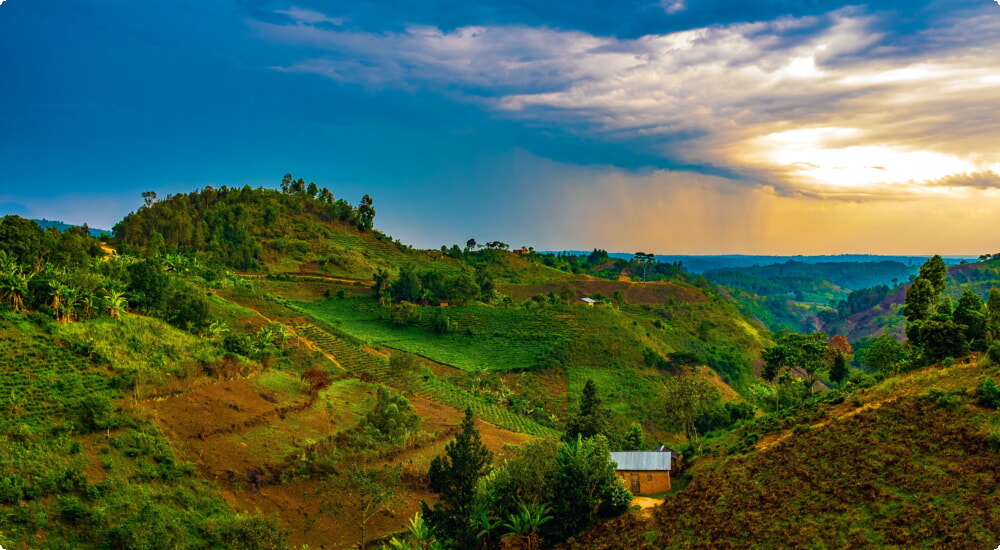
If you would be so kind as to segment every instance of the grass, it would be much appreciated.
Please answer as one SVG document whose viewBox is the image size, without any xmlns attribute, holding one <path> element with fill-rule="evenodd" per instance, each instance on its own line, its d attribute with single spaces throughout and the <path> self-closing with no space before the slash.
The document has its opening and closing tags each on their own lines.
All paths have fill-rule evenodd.
<svg viewBox="0 0 1000 550">
<path fill-rule="evenodd" d="M 379 318 L 379 306 L 368 297 L 340 298 L 326 298 L 296 305 L 306 312 L 371 345 L 381 345 L 410 352 L 467 371 L 497 370 L 501 371 L 534 369 L 562 341 L 573 336 L 576 330 L 570 321 L 546 310 L 520 310 L 483 307 L 460 307 L 444 309 L 444 313 L 456 326 L 455 332 L 436 335 L 423 326 L 397 326 Z M 431 308 L 422 308 L 423 315 L 431 315 Z"/>
</svg>

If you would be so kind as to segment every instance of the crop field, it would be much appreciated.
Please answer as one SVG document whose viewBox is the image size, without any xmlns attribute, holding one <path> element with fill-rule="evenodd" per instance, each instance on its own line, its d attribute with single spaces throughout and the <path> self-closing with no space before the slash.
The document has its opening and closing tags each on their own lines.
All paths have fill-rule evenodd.
<svg viewBox="0 0 1000 550">
<path fill-rule="evenodd" d="M 382 345 L 410 352 L 467 371 L 501 371 L 533 369 L 559 346 L 580 332 L 571 318 L 548 310 L 515 310 L 478 307 L 459 307 L 443 309 L 444 314 L 454 323 L 454 332 L 436 335 L 422 326 L 397 326 L 388 321 L 379 319 L 379 306 L 369 298 L 330 299 L 295 304 L 310 314 L 357 338 L 374 345 Z M 429 315 L 432 309 L 421 308 L 422 314 Z"/>
<path fill-rule="evenodd" d="M 64 409 L 64 405 L 91 394 L 107 394 L 111 397 L 120 397 L 120 393 L 110 387 L 110 375 L 102 369 L 97 369 L 85 359 L 72 352 L 33 335 L 26 335 L 6 321 L 0 321 L 0 398 L 3 402 L 6 416 L 23 421 L 52 418 Z"/>
<path fill-rule="evenodd" d="M 391 372 L 387 360 L 380 356 L 366 352 L 312 325 L 299 325 L 295 330 L 314 342 L 327 353 L 333 356 L 341 366 L 356 374 L 382 383 L 409 391 L 460 410 L 471 408 L 476 417 L 493 424 L 517 432 L 540 436 L 555 436 L 557 432 L 512 412 L 503 406 L 491 403 L 449 383 L 428 372 L 403 379 Z"/>
</svg>

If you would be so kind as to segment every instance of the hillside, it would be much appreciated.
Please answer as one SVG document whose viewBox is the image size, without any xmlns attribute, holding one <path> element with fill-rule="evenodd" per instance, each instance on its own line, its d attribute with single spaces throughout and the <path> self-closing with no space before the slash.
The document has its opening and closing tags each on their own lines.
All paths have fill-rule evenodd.
<svg viewBox="0 0 1000 550">
<path fill-rule="evenodd" d="M 0 219 L 0 313 L 0 336 L 8 353 L 0 363 L 7 402 L 0 435 L 17 453 L 0 466 L 0 545 L 53 547 L 140 547 L 228 548 L 243 540 L 248 548 L 368 544 L 408 531 L 413 539 L 427 520 L 452 547 L 498 547 L 516 522 L 523 543 L 621 547 L 623 538 L 607 538 L 608 529 L 621 530 L 630 547 L 708 547 L 703 531 L 724 547 L 761 539 L 760 547 L 780 547 L 779 534 L 793 528 L 840 545 L 902 545 L 971 511 L 970 505 L 996 496 L 980 492 L 992 468 L 992 418 L 971 390 L 990 369 L 963 358 L 972 340 L 979 350 L 1000 332 L 1000 319 L 967 291 L 985 290 L 999 270 L 989 260 L 947 268 L 938 259 L 923 266 L 915 283 L 925 294 L 910 316 L 921 329 L 906 348 L 890 349 L 880 362 L 858 351 L 877 372 L 847 369 L 853 349 L 848 341 L 817 334 L 772 334 L 742 311 L 738 292 L 644 255 L 637 262 L 611 261 L 604 250 L 583 255 L 541 254 L 495 241 L 417 251 L 376 231 L 370 196 L 356 208 L 289 176 L 287 189 L 210 189 L 148 202 L 117 225 L 113 251 L 79 230 L 47 231 L 14 216 Z M 676 487 L 651 517 L 622 515 L 633 496 L 616 482 L 609 451 L 652 448 L 662 443 L 681 452 Z M 477 472 L 459 475 L 479 515 L 453 519 L 455 492 L 441 458 L 454 462 L 459 443 L 479 447 Z M 873 305 L 906 297 L 905 286 L 850 291 L 838 305 L 861 325 Z M 955 473 L 957 467 L 972 477 L 953 494 L 935 493 L 927 479 Z M 931 504 L 948 509 L 900 535 L 892 527 Z M 994 524 L 989 516 L 957 525 L 981 541 Z M 344 508 L 359 491 L 381 491 L 382 505 Z M 838 505 L 826 503 L 833 486 L 835 478 L 845 487 Z M 807 283 L 777 278 L 767 284 L 803 290 Z M 902 464 L 905 475 L 883 480 L 875 476 Z M 941 296 L 963 296 L 957 307 L 938 306 Z M 933 437 L 920 445 L 901 444 L 925 431 Z M 946 358 L 947 369 L 912 370 Z M 811 287 L 817 294 L 839 288 L 824 281 Z M 997 361 L 1000 346 L 983 356 Z"/>
<path fill-rule="evenodd" d="M 376 231 L 371 198 L 356 207 L 292 181 L 286 189 L 207 189 L 160 200 L 150 193 L 145 204 L 116 225 L 111 250 L 77 231 L 47 232 L 8 216 L 0 226 L 11 238 L 0 247 L 2 329 L 28 339 L 26 360 L 0 362 L 3 373 L 16 373 L 4 437 L 40 448 L 62 449 L 65 437 L 75 453 L 94 458 L 76 485 L 39 485 L 55 455 L 40 456 L 35 478 L 27 480 L 8 464 L 5 479 L 16 488 L 0 510 L 15 528 L 0 534 L 0 543 L 15 546 L 34 539 L 90 548 L 144 500 L 135 498 L 112 509 L 88 487 L 115 472 L 146 496 L 189 484 L 211 503 L 189 517 L 173 517 L 174 500 L 157 496 L 159 521 L 176 526 L 122 534 L 124 546 L 168 544 L 183 547 L 229 547 L 229 540 L 259 528 L 258 543 L 350 545 L 359 535 L 329 508 L 345 494 L 343 465 L 364 463 L 395 476 L 393 512 L 369 518 L 367 540 L 400 532 L 425 502 L 438 501 L 428 479 L 429 466 L 459 429 L 463 410 L 470 410 L 482 440 L 501 466 L 536 444 L 550 453 L 587 406 L 587 387 L 600 393 L 597 426 L 607 448 L 638 447 L 685 438 L 665 415 L 661 389 L 676 379 L 696 379 L 709 388 L 713 407 L 702 414 L 708 427 L 730 426 L 735 420 L 726 405 L 746 400 L 742 393 L 754 382 L 753 363 L 771 339 L 704 280 L 693 280 L 674 265 L 642 266 L 650 281 L 613 275 L 617 280 L 573 273 L 587 269 L 578 258 L 547 256 L 497 243 L 417 251 Z M 87 383 L 51 404 L 37 398 L 58 380 L 27 376 L 34 362 L 52 361 L 33 349 L 58 350 L 87 374 Z M 19 517 L 15 505 L 23 497 L 66 500 L 73 510 Z M 101 396 L 99 421 L 68 422 L 88 393 Z M 550 528 L 549 541 L 564 538 L 592 521 L 588 517 Z M 498 518 L 516 511 L 520 501 L 512 498 L 496 502 Z M 38 424 L 25 423 L 25 405 L 37 401 L 41 416 Z M 102 510 L 113 510 L 104 520 L 91 519 Z M 559 491 L 544 497 L 557 506 Z"/>
<path fill-rule="evenodd" d="M 851 294 L 858 296 L 857 303 L 843 303 L 835 314 L 824 318 L 821 328 L 831 334 L 843 334 L 852 342 L 875 337 L 884 331 L 888 331 L 901 340 L 904 336 L 905 321 L 902 310 L 910 283 L 905 283 L 892 288 L 884 287 L 880 289 L 862 289 Z M 986 300 L 992 288 L 1000 286 L 1000 260 L 988 256 L 978 261 L 961 263 L 949 266 L 947 270 L 948 287 L 945 293 L 953 303 L 957 303 L 966 289 L 971 290 L 982 299 Z"/>
<path fill-rule="evenodd" d="M 982 406 L 974 389 L 983 375 L 999 377 L 996 367 L 982 368 L 974 363 L 946 368 L 932 367 L 890 379 L 839 404 L 823 404 L 778 424 L 776 432 L 758 431 L 761 424 L 739 430 L 742 437 L 758 443 L 750 451 L 721 459 L 704 458 L 686 489 L 667 498 L 650 518 L 627 517 L 584 534 L 566 548 L 798 548 L 802 547 L 991 548 L 1000 540 L 1000 509 L 996 505 L 1000 496 L 996 476 L 1000 469 L 1000 415 L 993 406 Z"/>
</svg>

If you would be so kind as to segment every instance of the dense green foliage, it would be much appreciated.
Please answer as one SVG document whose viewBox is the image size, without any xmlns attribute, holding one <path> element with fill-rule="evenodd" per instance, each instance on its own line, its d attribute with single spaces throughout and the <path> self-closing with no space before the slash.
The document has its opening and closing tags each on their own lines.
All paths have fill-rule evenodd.
<svg viewBox="0 0 1000 550">
<path fill-rule="evenodd" d="M 475 427 L 471 410 L 467 410 L 459 432 L 453 441 L 446 446 L 446 455 L 434 459 L 430 466 L 428 477 L 431 489 L 440 496 L 440 502 L 429 508 L 426 503 L 422 503 L 423 515 L 441 539 L 454 548 L 470 548 L 476 545 L 477 536 L 473 521 L 474 508 L 476 500 L 476 487 L 481 477 L 486 474 L 492 461 L 492 453 L 485 448 Z"/>
<path fill-rule="evenodd" d="M 365 196 L 357 209 L 342 199 L 337 199 L 325 188 L 319 193 L 310 193 L 300 179 L 284 187 L 282 192 L 264 189 L 222 187 L 218 190 L 208 187 L 198 192 L 168 196 L 165 200 L 156 201 L 155 193 L 138 211 L 128 215 L 114 227 L 115 242 L 124 250 L 131 247 L 142 247 L 154 254 L 164 249 L 173 250 L 183 249 L 197 251 L 236 269 L 255 270 L 263 266 L 265 250 L 257 241 L 267 238 L 270 251 L 325 252 L 313 249 L 313 240 L 330 236 L 330 228 L 322 224 L 340 223 L 356 227 L 363 231 L 370 231 L 374 214 L 370 197 Z M 285 239 L 288 234 L 296 235 L 294 240 Z"/>
</svg>

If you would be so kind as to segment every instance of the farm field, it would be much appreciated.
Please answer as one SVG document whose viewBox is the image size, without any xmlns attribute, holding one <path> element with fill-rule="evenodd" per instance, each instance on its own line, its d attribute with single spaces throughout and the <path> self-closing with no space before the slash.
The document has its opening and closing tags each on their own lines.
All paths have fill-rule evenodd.
<svg viewBox="0 0 1000 550">
<path fill-rule="evenodd" d="M 379 318 L 379 306 L 370 298 L 359 297 L 342 299 L 334 298 L 295 303 L 296 307 L 363 341 L 406 351 L 467 371 L 498 371 L 535 369 L 558 346 L 580 333 L 571 318 L 546 310 L 518 310 L 476 307 L 442 308 L 443 313 L 455 326 L 454 331 L 446 334 L 436 334 L 421 326 L 396 326 Z"/>
</svg>

